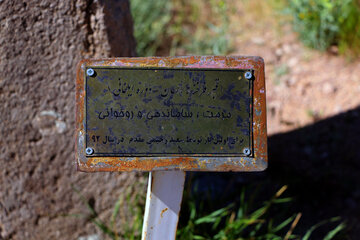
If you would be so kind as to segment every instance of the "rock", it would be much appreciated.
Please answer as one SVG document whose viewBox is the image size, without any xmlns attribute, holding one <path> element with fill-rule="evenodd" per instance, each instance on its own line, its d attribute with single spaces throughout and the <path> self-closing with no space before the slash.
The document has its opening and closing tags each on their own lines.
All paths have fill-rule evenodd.
<svg viewBox="0 0 360 240">
<path fill-rule="evenodd" d="M 277 48 L 275 51 L 276 56 L 281 57 L 283 54 L 283 50 L 281 48 Z"/>
<path fill-rule="evenodd" d="M 259 37 L 254 37 L 250 40 L 255 44 L 258 45 L 262 45 L 266 42 L 265 41 L 263 38 Z"/>
<path fill-rule="evenodd" d="M 75 89 L 76 66 L 81 59 L 90 57 L 135 56 L 135 43 L 132 33 L 132 21 L 127 0 L 110 1 L 68 0 L 59 1 L 47 0 L 30 0 L 26 1 L 14 0 L 12 1 L 0 1 L 0 78 L 0 137 L 0 161 L 1 165 L 0 176 L 0 239 L 76 239 L 93 233 L 95 227 L 89 221 L 67 216 L 73 213 L 78 213 L 84 204 L 71 186 L 76 187 L 86 199 L 91 197 L 95 199 L 95 209 L 101 213 L 111 208 L 125 188 L 140 180 L 135 173 L 116 174 L 112 173 L 96 173 L 88 174 L 77 172 L 74 161 Z M 111 211 L 102 218 L 110 219 Z"/>
<path fill-rule="evenodd" d="M 338 114 L 342 112 L 343 112 L 343 106 L 342 108 L 341 104 L 338 104 L 334 106 L 333 112 L 334 114 Z"/>
<path fill-rule="evenodd" d="M 291 45 L 287 44 L 284 44 L 282 48 L 285 54 L 288 54 L 292 52 L 292 48 Z"/>
<path fill-rule="evenodd" d="M 290 58 L 288 62 L 288 66 L 292 68 L 296 66 L 297 65 L 299 61 L 297 57 L 293 57 L 291 58 Z"/>
<path fill-rule="evenodd" d="M 322 91 L 324 94 L 330 94 L 335 92 L 336 90 L 336 89 L 333 85 L 328 82 L 327 82 L 323 84 Z"/>
<path fill-rule="evenodd" d="M 297 80 L 297 78 L 293 76 L 289 78 L 288 78 L 286 82 L 288 86 L 292 86 L 296 84 Z"/>
<path fill-rule="evenodd" d="M 65 132 L 66 128 L 67 127 L 65 122 L 63 121 L 61 121 L 57 120 L 56 123 L 56 129 L 59 134 L 60 132 L 60 134 Z"/>
<path fill-rule="evenodd" d="M 85 236 L 83 237 L 79 237 L 78 240 L 101 240 L 100 236 L 95 234 L 93 235 Z"/>
</svg>

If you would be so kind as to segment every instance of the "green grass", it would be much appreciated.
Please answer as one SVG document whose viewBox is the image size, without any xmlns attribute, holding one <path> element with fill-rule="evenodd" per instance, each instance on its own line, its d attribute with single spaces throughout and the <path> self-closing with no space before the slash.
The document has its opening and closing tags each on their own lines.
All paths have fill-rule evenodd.
<svg viewBox="0 0 360 240">
<path fill-rule="evenodd" d="M 228 0 L 212 0 L 208 1 L 202 0 L 197 1 L 185 0 L 181 1 L 177 0 L 173 2 L 181 3 L 183 5 L 177 4 L 178 9 L 173 26 L 172 33 L 174 37 L 172 47 L 170 54 L 175 56 L 179 49 L 191 55 L 223 55 L 227 53 L 231 50 L 231 40 L 229 32 L 229 15 L 230 13 Z M 189 7 L 187 8 L 180 8 L 184 5 Z"/>
<path fill-rule="evenodd" d="M 231 49 L 231 39 L 229 33 L 229 7 L 226 0 L 212 0 L 208 1 L 204 0 L 195 1 L 187 0 L 151 0 L 147 1 L 135 0 L 130 0 L 131 11 L 134 22 L 134 33 L 137 43 L 137 56 L 172 55 L 223 55 L 228 53 Z"/>
<path fill-rule="evenodd" d="M 168 28 L 170 21 L 172 17 L 171 10 L 172 5 L 170 1 L 166 0 L 148 0 L 144 1 L 140 0 L 131 0 L 130 3 L 131 12 L 133 17 L 134 25 L 134 36 L 138 45 L 136 49 L 139 56 L 151 56 L 156 54 L 157 48 L 158 50 L 165 40 L 168 34 Z"/>
<path fill-rule="evenodd" d="M 320 120 L 322 115 L 324 115 L 321 112 L 315 111 L 311 109 L 307 109 L 306 112 L 306 113 L 309 117 L 315 121 Z"/>
<path fill-rule="evenodd" d="M 308 229 L 302 236 L 294 233 L 298 225 L 301 225 L 301 213 L 287 213 L 283 215 L 288 204 L 293 200 L 289 197 L 282 197 L 288 186 L 283 186 L 268 200 L 256 208 L 252 207 L 257 203 L 256 194 L 248 196 L 244 187 L 240 193 L 238 201 L 230 203 L 225 206 L 215 210 L 211 210 L 217 205 L 222 204 L 217 202 L 209 197 L 200 196 L 198 191 L 190 191 L 185 189 L 179 226 L 177 232 L 177 240 L 197 239 L 232 240 L 276 240 L 287 239 L 310 240 L 313 234 L 318 228 L 326 226 L 329 227 L 336 223 L 336 226 L 329 230 L 322 239 L 325 240 L 340 239 L 346 226 L 339 217 L 336 217 L 319 222 Z M 124 239 L 141 239 L 142 222 L 144 211 L 144 206 L 145 194 L 140 194 L 131 195 L 131 190 L 120 196 L 114 206 L 111 218 L 107 221 L 101 220 L 98 213 L 88 202 L 88 201 L 78 190 L 74 189 L 80 199 L 87 207 L 91 214 L 90 221 L 102 231 L 106 235 L 113 240 Z M 115 227 L 119 217 L 120 210 L 124 207 L 125 202 L 128 206 L 127 208 L 132 217 L 131 221 L 121 222 L 122 229 L 116 229 Z M 83 215 L 78 213 L 77 218 Z"/>
<path fill-rule="evenodd" d="M 141 239 L 142 224 L 144 211 L 145 200 L 145 196 L 141 194 L 137 194 L 133 195 L 133 188 L 128 188 L 124 195 L 120 195 L 113 208 L 112 214 L 109 221 L 105 221 L 100 218 L 98 213 L 95 209 L 89 202 L 81 193 L 79 190 L 73 187 L 74 192 L 79 196 L 80 200 L 86 207 L 90 213 L 90 217 L 86 214 L 76 214 L 70 215 L 74 217 L 87 218 L 91 222 L 98 228 L 100 229 L 103 234 L 114 240 L 126 239 L 129 240 Z M 116 222 L 119 221 L 120 213 L 124 209 L 130 211 L 130 219 L 121 222 L 121 229 L 118 229 Z"/>
<path fill-rule="evenodd" d="M 299 37 L 304 44 L 312 48 L 318 49 L 323 51 L 334 45 L 338 46 L 341 53 L 353 54 L 358 55 L 360 52 L 360 9 L 357 0 L 290 0 L 287 11 L 293 18 L 293 26 L 295 31 L 299 33 Z"/>
<path fill-rule="evenodd" d="M 270 210 L 276 207 L 277 212 L 279 208 L 286 209 L 286 205 L 293 200 L 288 197 L 281 197 L 287 188 L 285 185 L 275 193 L 273 197 L 266 201 L 260 206 L 253 209 L 252 206 L 256 201 L 256 196 L 247 197 L 245 189 L 241 191 L 238 203 L 231 203 L 224 207 L 211 212 L 207 213 L 206 209 L 209 207 L 209 203 L 199 202 L 198 204 L 196 199 L 201 199 L 195 192 L 194 195 L 185 192 L 184 196 L 185 198 L 184 203 L 190 213 L 187 217 L 187 220 L 183 226 L 180 225 L 177 234 L 177 239 L 183 240 L 188 239 L 203 239 L 226 240 L 244 239 L 253 240 L 261 240 L 294 239 L 309 240 L 315 230 L 324 225 L 336 222 L 340 222 L 340 218 L 334 218 L 323 221 L 313 226 L 302 236 L 293 233 L 295 228 L 300 223 L 301 213 L 293 213 L 288 216 L 282 217 L 280 213 L 275 214 Z M 333 239 L 345 229 L 345 223 L 339 223 L 322 238 L 328 240 Z"/>
</svg>

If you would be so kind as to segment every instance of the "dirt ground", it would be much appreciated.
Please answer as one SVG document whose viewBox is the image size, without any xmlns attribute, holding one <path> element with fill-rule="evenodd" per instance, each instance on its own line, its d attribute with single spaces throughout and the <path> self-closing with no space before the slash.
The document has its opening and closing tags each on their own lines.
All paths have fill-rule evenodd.
<svg viewBox="0 0 360 240">
<path fill-rule="evenodd" d="M 261 56 L 265 59 L 268 114 L 268 134 L 270 135 L 291 130 L 311 124 L 318 120 L 327 118 L 352 109 L 360 105 L 360 60 L 349 61 L 345 56 L 338 56 L 336 46 L 328 52 L 321 52 L 307 48 L 299 41 L 296 34 L 292 31 L 290 22 L 273 12 L 270 7 L 265 4 L 257 4 L 257 0 L 252 4 L 240 4 L 237 8 L 237 12 L 233 15 L 232 24 L 235 50 L 231 55 L 256 55 Z M 256 12 L 251 14 L 251 9 L 256 9 Z"/>
<path fill-rule="evenodd" d="M 251 195 L 255 188 L 261 188 L 259 202 L 268 200 L 281 186 L 288 185 L 287 195 L 295 200 L 291 204 L 278 210 L 288 216 L 295 213 L 302 213 L 302 217 L 295 229 L 294 234 L 304 235 L 307 230 L 323 220 L 338 216 L 346 225 L 346 230 L 339 239 L 357 239 L 360 234 L 360 207 L 358 203 L 360 199 L 360 153 L 359 149 L 360 141 L 360 60 L 339 55 L 337 48 L 333 46 L 328 52 L 321 52 L 305 47 L 298 39 L 297 34 L 293 32 L 289 18 L 276 12 L 269 2 L 255 0 L 231 2 L 230 35 L 234 48 L 230 55 L 244 55 L 261 56 L 265 59 L 266 79 L 269 168 L 264 173 L 197 173 L 192 175 L 199 186 L 208 189 L 219 189 L 219 196 L 229 195 L 228 201 L 237 201 L 240 188 L 245 187 Z M 328 224 L 315 232 L 312 239 L 322 239 L 335 225 Z M 225 193 L 223 185 L 230 190 Z M 273 216 L 281 215 L 280 212 L 275 212 Z"/>
<path fill-rule="evenodd" d="M 231 55 L 256 55 L 261 56 L 265 59 L 267 96 L 269 147 L 269 168 L 265 174 L 271 185 L 282 184 L 288 184 L 292 195 L 298 198 L 298 204 L 295 208 L 304 213 L 302 221 L 310 225 L 327 217 L 341 216 L 348 226 L 349 238 L 357 239 L 360 234 L 359 224 L 360 208 L 358 203 L 360 199 L 360 163 L 359 142 L 360 126 L 360 59 L 354 59 L 350 61 L 347 56 L 339 55 L 336 47 L 332 47 L 327 53 L 309 49 L 302 44 L 294 33 L 288 20 L 274 12 L 270 6 L 259 1 L 239 2 L 231 20 L 232 36 L 235 48 Z"/>
</svg>

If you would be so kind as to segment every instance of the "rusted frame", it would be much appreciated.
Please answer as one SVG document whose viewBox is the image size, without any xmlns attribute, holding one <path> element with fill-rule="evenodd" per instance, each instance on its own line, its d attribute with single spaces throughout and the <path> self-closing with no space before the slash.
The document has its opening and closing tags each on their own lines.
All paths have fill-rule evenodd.
<svg viewBox="0 0 360 240">
<path fill-rule="evenodd" d="M 267 141 L 266 118 L 266 104 L 264 70 L 264 63 L 263 59 L 259 57 L 226 56 L 192 56 L 188 57 L 160 57 L 138 58 L 88 59 L 80 62 L 77 69 L 76 90 L 76 158 L 78 170 L 87 172 L 106 171 L 143 171 L 166 170 L 199 171 L 263 171 L 267 166 Z M 209 156 L 203 157 L 175 156 L 177 157 L 86 157 L 85 150 L 85 85 L 84 72 L 87 66 L 132 67 L 160 67 L 183 68 L 247 69 L 253 69 L 255 79 L 253 83 L 253 103 L 252 107 L 253 117 L 253 146 L 254 156 L 248 157 L 213 157 Z"/>
</svg>

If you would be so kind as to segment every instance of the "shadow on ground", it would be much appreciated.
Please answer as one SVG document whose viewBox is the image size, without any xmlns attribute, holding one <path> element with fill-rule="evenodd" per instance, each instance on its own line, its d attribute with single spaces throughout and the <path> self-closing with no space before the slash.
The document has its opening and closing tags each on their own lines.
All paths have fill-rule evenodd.
<svg viewBox="0 0 360 240">
<path fill-rule="evenodd" d="M 290 215 L 297 212 L 302 212 L 303 216 L 297 230 L 301 233 L 316 223 L 334 216 L 341 216 L 348 226 L 347 230 L 350 238 L 355 240 L 360 234 L 360 124 L 360 107 L 347 112 L 316 122 L 311 125 L 285 133 L 270 136 L 268 140 L 269 167 L 264 173 L 189 173 L 193 185 L 198 186 L 199 191 L 208 191 L 210 188 L 214 198 L 220 197 L 225 200 L 224 205 L 228 204 L 228 201 L 237 201 L 241 187 L 246 186 L 247 191 L 251 192 L 253 188 L 260 186 L 259 202 L 268 199 L 282 186 L 289 185 L 287 196 L 293 196 L 294 200 L 288 210 Z M 324 228 L 319 235 L 330 230 Z M 231 196 L 231 200 L 223 196 Z"/>
</svg>

